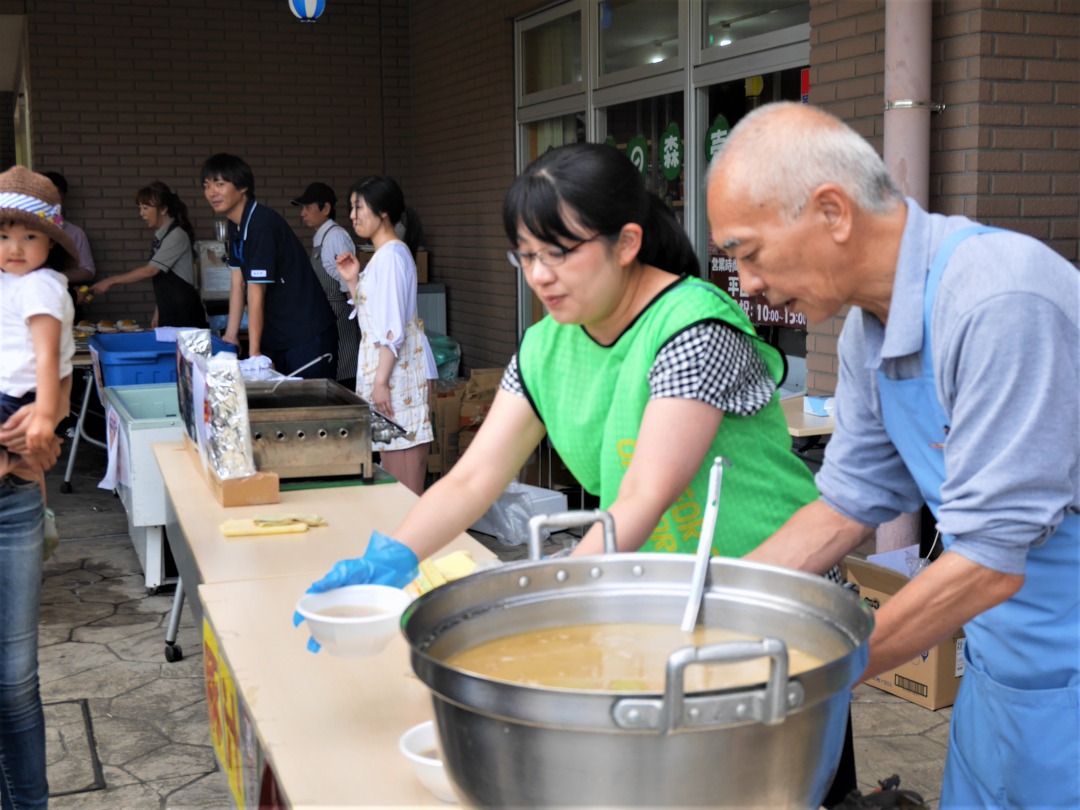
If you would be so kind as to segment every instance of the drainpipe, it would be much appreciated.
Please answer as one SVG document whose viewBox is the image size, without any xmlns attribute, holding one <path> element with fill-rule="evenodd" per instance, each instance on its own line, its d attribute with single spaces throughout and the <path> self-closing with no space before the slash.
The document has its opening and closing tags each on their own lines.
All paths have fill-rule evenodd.
<svg viewBox="0 0 1080 810">
<path fill-rule="evenodd" d="M 931 78 L 932 0 L 896 0 L 885 3 L 884 146 L 884 161 L 893 178 L 899 185 L 904 194 L 913 198 L 924 208 L 928 207 L 929 185 L 930 113 L 936 108 L 930 100 Z"/>
<path fill-rule="evenodd" d="M 884 162 L 891 175 L 905 195 L 914 198 L 924 209 L 928 208 L 929 186 L 930 113 L 937 108 L 930 100 L 931 80 L 932 9 L 930 0 L 895 0 L 885 3 Z M 904 513 L 876 530 L 876 550 L 880 553 L 920 543 L 920 512 Z"/>
</svg>

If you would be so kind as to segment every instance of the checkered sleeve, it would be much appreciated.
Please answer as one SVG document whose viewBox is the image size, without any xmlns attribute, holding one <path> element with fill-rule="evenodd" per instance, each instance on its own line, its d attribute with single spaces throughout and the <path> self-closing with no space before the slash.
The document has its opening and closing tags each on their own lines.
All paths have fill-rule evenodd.
<svg viewBox="0 0 1080 810">
<path fill-rule="evenodd" d="M 763 360 L 753 346 L 753 338 L 718 322 L 704 322 L 691 326 L 668 341 L 659 352 L 649 372 L 650 399 L 678 398 L 699 400 L 727 413 L 748 416 L 758 412 L 770 401 L 776 386 Z"/>
<path fill-rule="evenodd" d="M 517 354 L 515 353 L 508 364 L 500 384 L 501 389 L 518 396 L 525 397 L 525 392 L 520 373 Z"/>
</svg>

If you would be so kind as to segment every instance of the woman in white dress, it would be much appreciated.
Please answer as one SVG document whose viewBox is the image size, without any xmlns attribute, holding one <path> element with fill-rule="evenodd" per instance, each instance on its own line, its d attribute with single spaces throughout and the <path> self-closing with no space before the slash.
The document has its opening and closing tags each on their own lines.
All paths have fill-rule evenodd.
<svg viewBox="0 0 1080 810">
<path fill-rule="evenodd" d="M 384 176 L 372 176 L 356 182 L 350 191 L 351 219 L 357 237 L 370 239 L 376 250 L 361 274 L 357 256 L 347 253 L 337 258 L 338 270 L 354 297 L 361 334 L 355 390 L 378 411 L 404 427 L 409 434 L 380 447 L 382 468 L 419 495 L 423 492 L 429 446 L 433 438 L 428 395 L 428 377 L 423 329 L 417 313 L 417 274 L 412 252 L 394 230 L 405 213 L 404 194 L 395 180 Z M 416 222 L 415 214 L 409 211 L 408 224 Z"/>
</svg>

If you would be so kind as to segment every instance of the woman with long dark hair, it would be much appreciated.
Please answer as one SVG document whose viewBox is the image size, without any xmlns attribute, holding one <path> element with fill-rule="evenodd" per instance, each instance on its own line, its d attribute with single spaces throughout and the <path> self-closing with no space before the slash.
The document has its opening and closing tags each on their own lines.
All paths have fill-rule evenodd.
<svg viewBox="0 0 1080 810">
<path fill-rule="evenodd" d="M 147 264 L 100 281 L 91 288 L 92 295 L 100 296 L 116 285 L 134 284 L 148 279 L 152 280 L 155 298 L 155 310 L 151 326 L 198 327 L 204 329 L 207 325 L 206 313 L 195 283 L 193 243 L 194 232 L 189 220 L 186 206 L 169 186 L 162 182 L 156 181 L 138 191 L 135 199 L 141 219 L 154 235 Z"/>
<path fill-rule="evenodd" d="M 349 252 L 337 258 L 338 270 L 354 297 L 361 334 L 355 390 L 377 410 L 405 427 L 409 434 L 379 446 L 381 467 L 417 494 L 423 493 L 429 445 L 433 438 L 429 401 L 425 341 L 417 310 L 417 271 L 410 244 L 415 242 L 413 234 L 420 224 L 416 213 L 406 209 L 403 192 L 393 177 L 373 176 L 358 181 L 350 190 L 351 218 L 357 236 L 371 241 L 376 250 L 361 274 L 357 257 Z M 399 237 L 394 227 L 405 219 L 405 236 Z"/>
</svg>

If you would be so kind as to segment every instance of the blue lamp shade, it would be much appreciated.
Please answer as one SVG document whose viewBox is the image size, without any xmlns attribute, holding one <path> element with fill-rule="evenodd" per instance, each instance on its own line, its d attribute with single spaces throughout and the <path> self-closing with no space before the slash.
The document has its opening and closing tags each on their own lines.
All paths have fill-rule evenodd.
<svg viewBox="0 0 1080 810">
<path fill-rule="evenodd" d="M 289 7 L 293 14 L 303 22 L 315 22 L 321 15 L 325 9 L 326 0 L 289 0 Z"/>
</svg>

